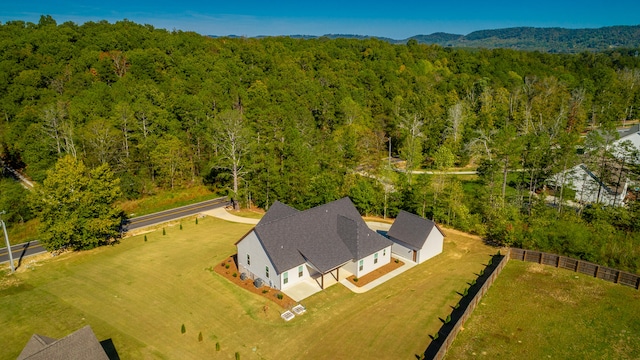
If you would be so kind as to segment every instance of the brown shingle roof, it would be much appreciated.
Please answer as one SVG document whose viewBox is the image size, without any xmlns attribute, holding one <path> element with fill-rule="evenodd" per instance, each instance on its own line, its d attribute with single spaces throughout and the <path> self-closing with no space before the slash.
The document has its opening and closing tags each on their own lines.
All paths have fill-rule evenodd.
<svg viewBox="0 0 640 360">
<path fill-rule="evenodd" d="M 59 340 L 35 334 L 30 339 L 17 359 L 20 360 L 65 360 L 72 359 L 95 360 L 110 360 L 97 339 L 90 326 L 88 325 Z"/>
</svg>

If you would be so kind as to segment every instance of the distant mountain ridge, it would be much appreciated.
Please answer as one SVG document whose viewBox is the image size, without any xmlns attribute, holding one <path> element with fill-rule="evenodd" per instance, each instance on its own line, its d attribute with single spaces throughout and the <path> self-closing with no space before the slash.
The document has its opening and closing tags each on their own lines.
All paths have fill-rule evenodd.
<svg viewBox="0 0 640 360">
<path fill-rule="evenodd" d="M 615 26 L 587 29 L 519 27 L 476 31 L 466 35 L 438 32 L 427 35 L 418 35 L 401 40 L 373 36 L 341 34 L 329 34 L 321 36 L 332 39 L 339 38 L 367 39 L 374 38 L 396 44 L 402 44 L 414 40 L 422 44 L 435 44 L 446 47 L 485 48 L 492 49 L 499 48 L 556 53 L 574 53 L 586 51 L 592 52 L 605 51 L 617 48 L 640 48 L 640 24 L 631 26 Z M 296 38 L 313 39 L 320 36 L 301 35 L 293 35 L 289 37 Z"/>
</svg>

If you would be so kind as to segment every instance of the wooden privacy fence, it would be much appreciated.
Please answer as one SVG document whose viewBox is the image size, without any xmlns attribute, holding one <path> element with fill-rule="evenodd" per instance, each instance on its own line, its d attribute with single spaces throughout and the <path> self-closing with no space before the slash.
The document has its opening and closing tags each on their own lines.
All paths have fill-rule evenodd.
<svg viewBox="0 0 640 360">
<path fill-rule="evenodd" d="M 473 311 L 489 288 L 497 278 L 500 273 L 509 260 L 509 251 L 503 256 L 494 256 L 492 264 L 485 268 L 484 273 L 480 275 L 475 283 L 468 289 L 468 294 L 462 297 L 459 302 L 459 306 L 452 311 L 451 316 L 451 322 L 445 322 L 438 332 L 439 336 L 432 341 L 423 354 L 423 358 L 428 359 L 443 359 L 448 349 L 464 324 L 471 315 Z"/>
<path fill-rule="evenodd" d="M 538 251 L 510 248 L 510 258 L 530 262 L 535 262 L 542 264 L 573 271 L 595 277 L 603 280 L 628 286 L 638 289 L 640 288 L 640 276 L 615 269 L 584 261 L 554 254 L 551 254 Z"/>
</svg>

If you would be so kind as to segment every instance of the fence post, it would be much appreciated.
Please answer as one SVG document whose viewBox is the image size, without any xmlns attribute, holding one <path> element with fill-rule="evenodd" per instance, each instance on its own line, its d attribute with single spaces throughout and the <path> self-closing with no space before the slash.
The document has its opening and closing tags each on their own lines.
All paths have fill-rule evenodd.
<svg viewBox="0 0 640 360">
<path fill-rule="evenodd" d="M 598 264 L 596 267 L 595 277 L 598 278 L 599 270 L 600 270 L 600 266 Z"/>
<path fill-rule="evenodd" d="M 582 260 L 577 260 L 576 258 L 577 262 L 575 272 L 579 272 L 581 261 Z"/>
<path fill-rule="evenodd" d="M 623 271 L 618 270 L 618 274 L 617 274 L 615 283 L 619 283 L 622 272 Z"/>
<path fill-rule="evenodd" d="M 542 264 L 543 257 L 543 253 L 541 251 L 540 253 L 539 260 L 539 264 Z"/>
</svg>

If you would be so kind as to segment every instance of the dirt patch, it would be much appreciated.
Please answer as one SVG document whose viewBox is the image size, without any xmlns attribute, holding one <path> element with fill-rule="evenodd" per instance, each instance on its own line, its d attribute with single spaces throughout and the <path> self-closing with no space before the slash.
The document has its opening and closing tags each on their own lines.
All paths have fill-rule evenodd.
<svg viewBox="0 0 640 360">
<path fill-rule="evenodd" d="M 398 259 L 392 257 L 390 263 L 376 270 L 361 277 L 356 279 L 353 275 L 347 278 L 347 280 L 356 286 L 361 287 L 367 284 L 400 267 L 404 265 L 404 263 Z"/>
<path fill-rule="evenodd" d="M 545 265 L 535 263 L 531 263 L 527 268 L 527 271 L 531 273 L 537 273 L 535 274 L 544 273 L 545 271 Z"/>
<path fill-rule="evenodd" d="M 459 236 L 463 236 L 463 237 L 477 240 L 481 240 L 483 239 L 479 236 L 464 232 L 454 229 L 445 227 L 441 225 L 439 225 L 439 226 L 445 234 L 445 236 L 455 235 Z"/>
<path fill-rule="evenodd" d="M 240 280 L 240 272 L 238 271 L 234 256 L 231 256 L 224 261 L 215 265 L 213 270 L 231 282 L 253 293 L 261 296 L 275 303 L 284 309 L 289 309 L 296 305 L 296 302 L 284 293 L 276 289 L 271 288 L 267 286 L 263 286 L 259 288 L 255 287 L 252 279 Z M 280 293 L 281 298 L 278 297 Z"/>
<path fill-rule="evenodd" d="M 395 219 L 389 218 L 383 219 L 385 218 L 373 216 L 362 216 L 363 220 L 367 222 L 371 221 L 376 222 L 392 224 L 393 223 Z"/>
</svg>

